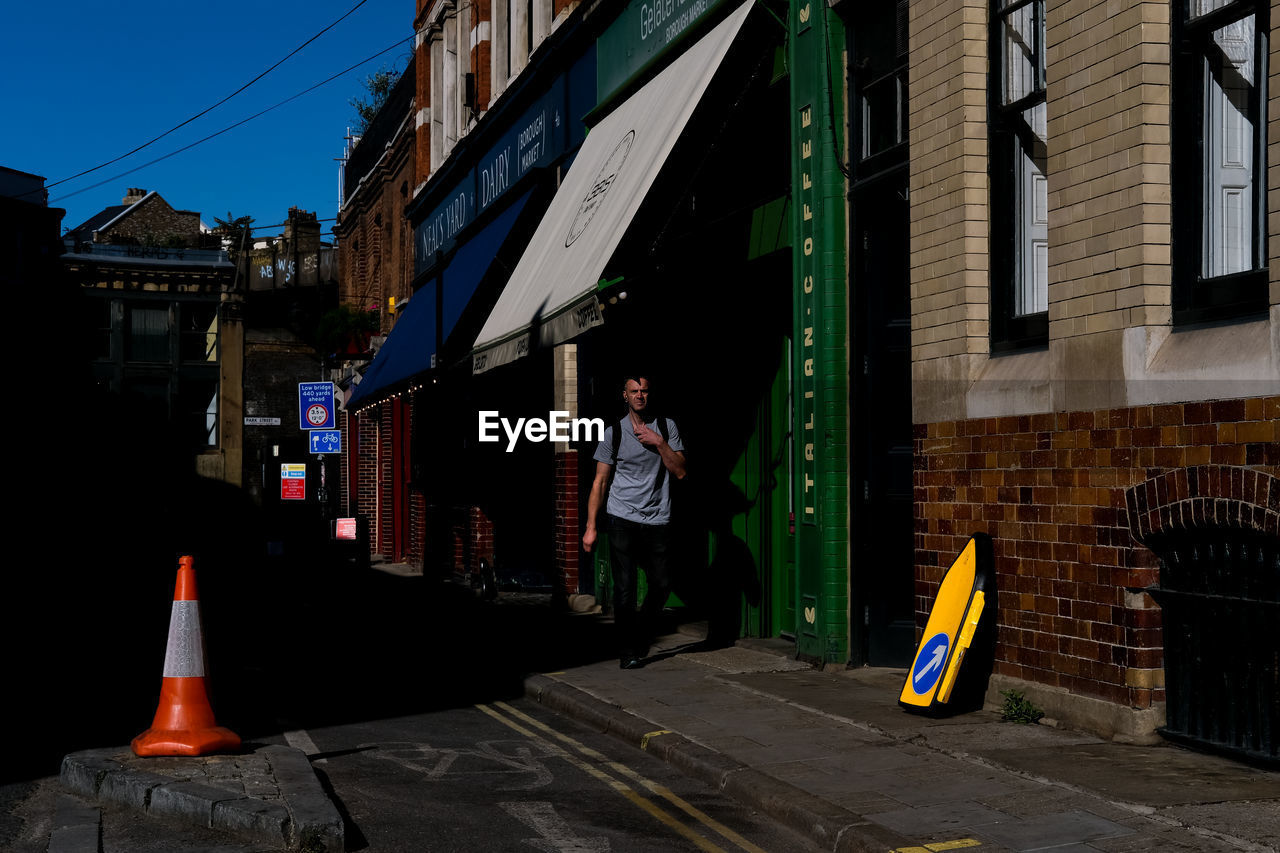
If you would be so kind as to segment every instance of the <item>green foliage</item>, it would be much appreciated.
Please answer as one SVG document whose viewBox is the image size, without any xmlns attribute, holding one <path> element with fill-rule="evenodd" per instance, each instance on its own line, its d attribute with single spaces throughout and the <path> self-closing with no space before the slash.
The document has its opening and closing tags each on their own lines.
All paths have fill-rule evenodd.
<svg viewBox="0 0 1280 853">
<path fill-rule="evenodd" d="M 214 216 L 215 225 L 214 232 L 228 241 L 228 253 L 233 261 L 237 259 L 243 249 L 251 249 L 251 227 L 254 220 L 251 216 L 234 217 L 229 211 L 225 219 Z"/>
<path fill-rule="evenodd" d="M 367 131 L 374 118 L 385 103 L 390 93 L 402 75 L 399 70 L 383 68 L 368 76 L 361 82 L 368 96 L 349 99 L 349 104 L 356 112 L 353 133 L 358 136 L 363 136 Z"/>
<path fill-rule="evenodd" d="M 1005 698 L 1002 710 L 1002 720 L 1022 724 L 1034 724 L 1044 717 L 1044 712 L 1024 696 L 1022 692 L 1011 689 L 1000 691 Z"/>
<path fill-rule="evenodd" d="M 377 334 L 380 329 L 380 317 L 378 311 L 364 311 L 344 304 L 328 311 L 320 318 L 317 333 L 317 345 L 321 353 L 332 355 L 346 350 L 355 343 L 357 349 L 362 349 L 368 342 L 360 339 L 365 336 Z"/>
</svg>

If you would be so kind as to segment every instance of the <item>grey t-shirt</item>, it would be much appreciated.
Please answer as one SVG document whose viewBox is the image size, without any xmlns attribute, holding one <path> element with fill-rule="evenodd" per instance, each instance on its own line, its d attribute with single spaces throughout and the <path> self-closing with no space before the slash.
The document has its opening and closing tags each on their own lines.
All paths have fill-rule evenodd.
<svg viewBox="0 0 1280 853">
<path fill-rule="evenodd" d="M 658 474 L 663 465 L 661 456 L 656 449 L 646 447 L 639 442 L 630 426 L 628 417 L 627 428 L 622 428 L 617 460 L 605 510 L 610 516 L 646 525 L 669 524 L 671 513 L 670 490 L 671 475 L 669 470 L 658 487 Z M 598 462 L 613 464 L 612 453 L 613 430 L 619 429 L 621 422 L 615 422 L 605 430 L 603 439 L 598 445 L 593 458 Z M 677 426 L 671 419 L 664 418 L 667 428 L 667 443 L 673 451 L 684 451 Z M 659 432 L 657 422 L 649 422 L 650 427 Z"/>
</svg>

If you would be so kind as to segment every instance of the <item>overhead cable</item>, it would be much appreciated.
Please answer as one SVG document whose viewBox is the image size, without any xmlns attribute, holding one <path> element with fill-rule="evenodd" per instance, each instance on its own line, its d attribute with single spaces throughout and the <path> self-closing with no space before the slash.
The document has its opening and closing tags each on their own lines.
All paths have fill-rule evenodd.
<svg viewBox="0 0 1280 853">
<path fill-rule="evenodd" d="M 170 158 L 213 139 L 283 106 L 382 56 L 416 37 L 411 35 L 323 80 L 271 106 L 205 137 L 162 156 L 98 182 L 53 199 L 51 203 L 56 203 L 112 182 Z"/>
<path fill-rule="evenodd" d="M 222 99 L 132 150 L 91 168 L 49 184 L 45 188 L 51 188 L 91 173 L 124 159 L 148 147 L 227 102 L 257 82 L 330 30 L 365 4 L 369 0 L 359 0 L 354 6 L 340 17 L 297 47 L 287 55 Z"/>
</svg>

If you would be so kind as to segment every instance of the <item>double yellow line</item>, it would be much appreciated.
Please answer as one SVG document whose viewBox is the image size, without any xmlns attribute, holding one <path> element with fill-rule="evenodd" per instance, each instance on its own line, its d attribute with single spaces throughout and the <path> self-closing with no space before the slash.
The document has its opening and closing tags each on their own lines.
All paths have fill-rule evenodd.
<svg viewBox="0 0 1280 853">
<path fill-rule="evenodd" d="M 520 734 L 539 743 L 549 754 L 557 756 L 609 786 L 623 797 L 703 850 L 709 853 L 726 853 L 723 848 L 672 814 L 639 790 L 644 790 L 683 812 L 711 833 L 717 834 L 734 846 L 748 853 L 767 853 L 764 850 L 696 808 L 665 787 L 642 776 L 630 768 L 525 714 L 504 702 L 496 702 L 491 705 L 476 705 L 479 710 Z"/>
</svg>

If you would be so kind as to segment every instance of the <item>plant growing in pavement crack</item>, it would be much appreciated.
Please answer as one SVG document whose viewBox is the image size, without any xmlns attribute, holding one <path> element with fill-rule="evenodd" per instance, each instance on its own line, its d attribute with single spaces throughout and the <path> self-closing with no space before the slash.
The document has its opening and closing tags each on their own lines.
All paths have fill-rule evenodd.
<svg viewBox="0 0 1280 853">
<path fill-rule="evenodd" d="M 1044 711 L 1025 697 L 1023 693 L 1012 689 L 1000 691 L 1005 700 L 1002 709 L 1002 720 L 1023 724 L 1034 724 L 1044 717 Z"/>
</svg>

